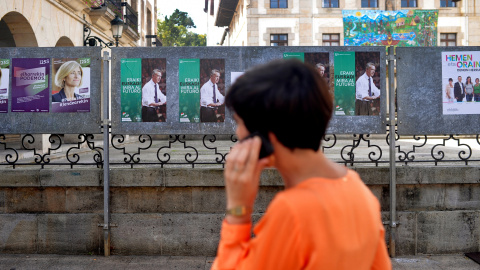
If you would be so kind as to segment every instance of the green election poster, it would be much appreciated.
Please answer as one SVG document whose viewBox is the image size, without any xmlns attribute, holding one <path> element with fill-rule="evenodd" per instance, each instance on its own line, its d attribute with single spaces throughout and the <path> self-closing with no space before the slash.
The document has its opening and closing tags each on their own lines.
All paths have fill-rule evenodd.
<svg viewBox="0 0 480 270">
<path fill-rule="evenodd" d="M 290 59 L 292 58 L 297 59 L 303 62 L 304 62 L 304 53 L 302 52 L 286 52 L 288 53 L 283 53 L 283 59 Z"/>
<path fill-rule="evenodd" d="M 179 59 L 179 114 L 180 122 L 199 123 L 200 121 L 200 59 Z"/>
<path fill-rule="evenodd" d="M 142 122 L 141 108 L 142 110 L 142 68 L 141 70 L 142 59 L 138 58 L 131 58 L 127 59 L 121 59 L 121 120 L 123 122 Z"/>
<path fill-rule="evenodd" d="M 355 75 L 355 52 L 343 51 L 345 52 L 334 52 L 334 97 L 335 115 L 355 115 L 355 96 L 356 92 Z"/>
</svg>

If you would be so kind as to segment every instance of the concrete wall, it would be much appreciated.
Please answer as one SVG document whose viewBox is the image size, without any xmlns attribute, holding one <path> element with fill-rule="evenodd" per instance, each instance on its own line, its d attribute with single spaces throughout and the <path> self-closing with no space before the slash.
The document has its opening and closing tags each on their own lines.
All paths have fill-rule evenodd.
<svg viewBox="0 0 480 270">
<path fill-rule="evenodd" d="M 223 170 L 181 169 L 112 169 L 111 174 L 111 222 L 117 225 L 112 228 L 112 254 L 189 255 L 215 256 L 224 209 Z M 45 169 L 41 170 L 24 170 L 2 171 L 0 183 L 0 253 L 103 254 L 103 229 L 97 225 L 103 222 L 103 174 L 101 169 Z M 396 250 L 398 255 L 459 253 L 479 250 L 480 228 L 480 167 L 402 167 L 397 169 L 398 231 Z M 389 169 L 384 167 L 363 168 L 355 168 L 381 202 L 384 221 L 388 221 L 389 199 Z M 260 191 L 255 207 L 254 219 L 258 220 L 275 194 L 282 189 L 282 183 L 277 170 L 263 172 Z"/>
</svg>

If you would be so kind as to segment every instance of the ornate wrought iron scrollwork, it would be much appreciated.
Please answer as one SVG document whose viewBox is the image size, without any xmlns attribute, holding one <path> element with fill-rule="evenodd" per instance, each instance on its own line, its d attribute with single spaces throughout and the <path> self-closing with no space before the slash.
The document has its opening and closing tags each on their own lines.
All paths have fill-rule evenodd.
<svg viewBox="0 0 480 270">
<path fill-rule="evenodd" d="M 408 164 L 408 162 L 414 162 L 415 160 L 415 156 L 416 150 L 417 148 L 421 148 L 425 146 L 427 142 L 427 136 L 425 135 L 413 135 L 413 140 L 421 142 L 422 138 L 424 142 L 419 145 L 412 145 L 412 150 L 407 152 L 401 149 L 401 145 L 396 144 L 395 148 L 396 148 L 399 154 L 397 159 L 401 162 L 405 162 L 405 164 Z M 400 137 L 396 130 L 395 135 L 395 141 L 398 142 L 400 141 Z M 387 136 L 387 144 L 390 145 L 389 140 L 389 138 L 390 132 Z"/>
<path fill-rule="evenodd" d="M 127 147 L 121 147 L 116 143 L 121 144 L 125 143 L 125 139 L 124 135 L 113 135 L 111 141 L 112 147 L 118 150 L 122 150 L 123 155 L 125 155 L 124 159 L 124 163 L 126 164 L 130 164 L 131 168 L 133 168 L 133 165 L 136 164 L 140 163 L 140 157 L 139 157 L 141 150 L 146 150 L 150 148 L 152 144 L 152 139 L 150 135 L 142 134 L 143 135 L 139 135 L 138 140 L 141 144 L 147 143 L 148 144 L 144 147 L 137 147 L 137 151 L 133 154 L 127 153 L 126 148 Z"/>
<path fill-rule="evenodd" d="M 188 163 L 192 164 L 192 169 L 194 166 L 195 161 L 198 159 L 198 153 L 197 149 L 191 146 L 187 146 L 186 143 L 186 137 L 185 135 L 181 135 L 182 139 L 181 140 L 179 135 L 178 137 L 178 141 L 183 144 L 184 148 L 185 149 L 189 148 L 194 150 L 195 152 L 195 158 L 190 160 L 189 161 L 189 157 L 192 157 L 192 154 L 190 153 L 186 153 L 185 155 L 185 159 Z M 182 140 L 183 138 L 183 142 Z"/>
<path fill-rule="evenodd" d="M 337 138 L 335 134 L 325 134 L 322 139 L 323 139 L 324 142 L 321 147 L 323 153 L 324 152 L 326 148 L 327 149 L 333 148 L 336 144 L 337 142 Z M 330 146 L 326 146 L 325 143 L 327 143 L 331 141 L 333 138 L 333 141 L 331 145 Z"/>
<path fill-rule="evenodd" d="M 15 155 L 15 159 L 14 156 L 11 154 L 7 153 L 5 156 L 5 160 L 8 164 L 13 165 L 13 168 L 15 168 L 15 164 L 18 160 L 19 159 L 19 155 L 17 151 L 13 148 L 7 147 L 7 146 L 6 142 L 0 142 L 0 145 L 3 145 L 4 150 L 8 151 L 12 151 Z M 4 134 L 0 134 L 0 140 L 6 141 L 6 137 Z"/>
<path fill-rule="evenodd" d="M 33 135 L 29 134 L 26 134 L 22 139 L 22 147 L 27 150 L 33 150 L 34 152 L 35 160 L 35 164 L 41 165 L 42 168 L 44 168 L 44 165 L 49 164 L 51 160 L 48 156 L 51 155 L 51 152 L 60 148 L 62 144 L 62 140 L 58 134 L 51 134 L 48 139 L 48 140 L 52 145 L 56 144 L 57 140 L 59 141 L 58 146 L 54 147 L 49 147 L 47 153 L 43 154 L 44 155 L 39 154 L 35 148 L 29 148 L 25 143 L 26 138 L 31 138 L 27 140 L 27 144 L 31 144 L 35 143 L 35 139 Z"/>
<path fill-rule="evenodd" d="M 95 147 L 95 142 L 91 140 L 95 139 L 93 134 L 78 134 L 78 136 L 79 142 L 77 142 L 77 146 L 72 147 L 67 150 L 66 154 L 66 158 L 69 162 L 72 169 L 74 164 L 75 166 L 80 160 L 80 155 L 77 153 L 70 155 L 70 151 L 75 150 L 73 149 L 79 150 L 81 149 L 81 145 L 84 143 L 92 150 L 96 152 L 93 157 L 93 159 L 98 167 L 101 167 L 103 164 L 102 155 L 101 151 L 103 151 L 103 149 L 99 147 Z"/>
<path fill-rule="evenodd" d="M 215 150 L 215 155 L 220 155 L 215 158 L 215 161 L 220 164 L 221 163 L 225 160 L 225 158 L 226 154 L 219 153 L 217 147 L 211 147 L 207 146 L 206 141 L 209 136 L 211 138 L 207 140 L 212 144 L 216 142 L 216 136 L 214 135 L 204 135 L 203 139 L 203 143 L 204 147 L 211 150 Z"/>
<path fill-rule="evenodd" d="M 377 166 L 382 156 L 382 149 L 377 145 L 372 144 L 369 138 L 371 134 L 359 134 L 357 140 L 357 134 L 353 134 L 353 142 L 351 145 L 347 145 L 342 148 L 341 153 L 341 157 L 344 161 L 345 165 L 346 164 L 350 163 L 351 167 L 355 161 L 355 154 L 352 152 L 357 148 L 358 148 L 361 142 L 362 141 L 366 142 L 368 148 L 373 147 L 377 148 L 379 152 L 378 157 L 379 158 L 373 158 L 378 154 L 374 151 L 369 152 L 368 155 L 369 161 L 375 163 L 376 167 Z M 348 148 L 350 148 L 350 151 L 346 152 L 347 157 L 349 158 L 345 158 L 344 151 Z"/>
<path fill-rule="evenodd" d="M 161 147 L 157 152 L 157 158 L 160 162 L 163 168 L 163 165 L 169 162 L 171 157 L 169 153 L 164 153 L 163 156 L 168 158 L 166 160 L 162 160 L 160 157 L 160 152 L 164 149 L 172 149 L 172 145 L 177 142 L 183 144 L 183 149 L 191 149 L 195 152 L 195 156 L 193 159 L 189 159 L 193 156 L 191 153 L 186 153 L 185 156 L 185 160 L 187 163 L 192 165 L 192 169 L 195 165 L 195 161 L 199 158 L 198 150 L 194 147 L 190 146 L 187 146 L 186 141 L 186 136 L 184 135 L 170 135 L 169 138 L 169 144 L 170 145 Z"/>
<path fill-rule="evenodd" d="M 437 153 L 438 157 L 436 157 L 434 152 L 436 148 L 442 146 L 446 146 L 446 141 L 451 140 L 453 140 L 457 142 L 457 146 L 461 147 L 465 146 L 468 150 L 468 156 L 466 151 L 462 150 L 459 151 L 458 154 L 459 159 L 465 162 L 465 165 L 468 165 L 468 161 L 472 154 L 472 150 L 470 146 L 466 144 L 462 144 L 460 143 L 460 139 L 456 138 L 451 133 L 447 139 L 443 139 L 443 140 L 442 144 L 438 144 L 433 146 L 431 150 L 431 155 L 434 160 L 435 160 L 435 164 L 436 166 L 438 162 L 442 161 L 445 157 L 445 152 L 441 150 L 440 149 Z"/>
<path fill-rule="evenodd" d="M 171 149 L 172 144 L 176 142 L 178 140 L 178 136 L 180 135 L 175 135 L 175 138 L 173 135 L 169 135 L 169 145 L 167 146 L 160 147 L 157 152 L 157 158 L 160 163 L 161 163 L 163 169 L 163 165 L 169 162 L 171 158 L 170 154 L 169 153 L 165 153 L 164 152 L 163 157 L 166 157 L 166 159 L 164 160 L 159 156 L 161 151 L 164 149 Z"/>
</svg>

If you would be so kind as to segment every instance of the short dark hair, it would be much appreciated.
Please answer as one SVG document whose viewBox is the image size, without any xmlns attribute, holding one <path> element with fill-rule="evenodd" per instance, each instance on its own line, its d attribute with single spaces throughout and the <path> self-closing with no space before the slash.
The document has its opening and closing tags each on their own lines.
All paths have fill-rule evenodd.
<svg viewBox="0 0 480 270">
<path fill-rule="evenodd" d="M 450 77 L 448 81 L 453 81 L 452 77 L 451 79 Z"/>
<path fill-rule="evenodd" d="M 226 105 L 236 113 L 244 122 L 247 129 L 251 132 L 257 131 L 266 136 L 269 132 L 273 133 L 284 146 L 293 149 L 297 148 L 318 150 L 332 114 L 333 106 L 333 99 L 329 91 L 327 84 L 313 67 L 294 59 L 273 61 L 265 65 L 259 66 L 248 71 L 231 86 L 226 96 Z"/>
</svg>

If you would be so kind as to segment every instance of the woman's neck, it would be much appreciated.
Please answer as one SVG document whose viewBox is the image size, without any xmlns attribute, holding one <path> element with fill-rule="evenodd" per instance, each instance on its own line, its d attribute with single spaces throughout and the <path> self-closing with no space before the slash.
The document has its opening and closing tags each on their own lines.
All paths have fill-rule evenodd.
<svg viewBox="0 0 480 270">
<path fill-rule="evenodd" d="M 74 97 L 74 92 L 75 88 L 73 87 L 65 86 L 64 89 L 65 94 L 67 99 L 70 100 L 74 99 L 75 95 Z"/>
<path fill-rule="evenodd" d="M 314 152 L 310 150 L 304 150 L 296 149 L 292 151 L 292 158 L 281 158 L 276 166 L 283 177 L 286 189 L 295 186 L 306 179 L 318 177 L 317 178 L 337 179 L 345 176 L 347 171 L 345 167 L 335 163 L 330 160 L 320 151 Z"/>
</svg>

